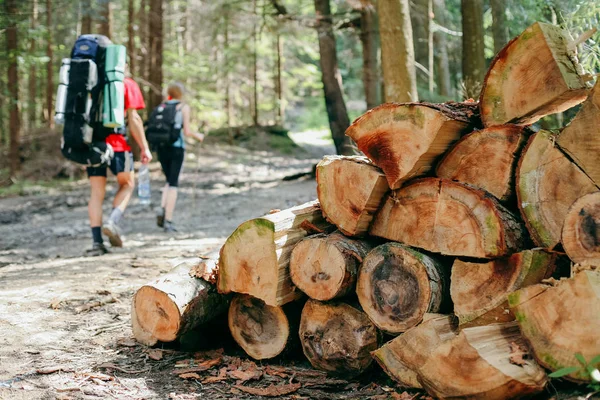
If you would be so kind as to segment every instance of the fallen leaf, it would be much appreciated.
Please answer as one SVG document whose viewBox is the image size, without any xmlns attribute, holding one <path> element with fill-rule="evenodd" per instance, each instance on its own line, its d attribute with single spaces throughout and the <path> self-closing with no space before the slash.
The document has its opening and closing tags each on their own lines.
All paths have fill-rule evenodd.
<svg viewBox="0 0 600 400">
<path fill-rule="evenodd" d="M 293 393 L 302 387 L 302 384 L 298 383 L 291 383 L 293 384 L 275 385 L 271 385 L 265 388 L 258 388 L 236 385 L 234 387 L 246 393 L 252 394 L 257 396 L 274 397 L 281 396 Z"/>
<path fill-rule="evenodd" d="M 85 372 L 87 373 L 81 373 L 80 375 L 91 378 L 92 379 L 96 379 L 102 381 L 111 381 L 115 379 L 111 376 L 105 374 L 99 373 L 89 373 Z"/>
<path fill-rule="evenodd" d="M 524 349 L 520 347 L 517 343 L 513 342 L 512 341 L 510 345 L 511 351 L 509 360 L 512 364 L 521 366 L 526 364 L 526 362 L 523 357 L 523 355 L 527 355 L 528 354 L 527 349 Z"/>
<path fill-rule="evenodd" d="M 153 360 L 158 361 L 162 359 L 163 357 L 163 352 L 159 349 L 153 349 L 148 352 L 148 357 Z"/>
<path fill-rule="evenodd" d="M 415 396 L 412 395 L 405 391 L 401 393 L 393 392 L 391 393 L 392 399 L 397 400 L 413 400 Z"/>
<path fill-rule="evenodd" d="M 255 365 L 246 370 L 242 370 L 238 369 L 238 370 L 231 371 L 227 374 L 232 378 L 244 382 L 251 380 L 257 380 L 261 378 L 263 374 L 262 370 L 257 369 L 255 363 L 251 363 Z"/>
<path fill-rule="evenodd" d="M 213 359 L 202 362 L 194 366 L 177 371 L 174 371 L 174 374 L 178 374 L 196 372 L 200 372 L 205 371 L 221 363 L 221 358 L 217 358 L 219 359 Z M 175 367 L 178 367 L 177 363 Z"/>
<path fill-rule="evenodd" d="M 146 372 L 150 369 L 149 368 L 142 370 L 128 370 L 111 363 L 104 363 L 100 365 L 99 364 L 98 368 L 107 369 L 117 370 L 118 371 L 129 374 L 137 374 Z"/>
<path fill-rule="evenodd" d="M 190 373 L 183 373 L 178 375 L 180 378 L 185 379 L 200 379 L 201 377 L 197 373 L 193 372 L 188 372 Z"/>
<path fill-rule="evenodd" d="M 265 373 L 269 375 L 284 378 L 284 379 L 288 377 L 289 375 L 282 370 L 271 366 L 267 366 L 265 370 Z"/>
<path fill-rule="evenodd" d="M 206 378 L 202 381 L 202 385 L 203 384 L 217 383 L 228 379 L 227 374 L 227 368 L 224 367 L 219 370 L 219 372 L 218 376 L 213 376 Z"/>
<path fill-rule="evenodd" d="M 118 340 L 117 343 L 119 346 L 130 347 L 135 347 L 137 346 L 137 342 L 134 339 L 130 338 L 122 338 Z"/>
<path fill-rule="evenodd" d="M 55 366 L 53 367 L 49 367 L 37 369 L 36 372 L 39 374 L 45 374 L 43 375 L 52 374 L 58 372 L 72 372 L 74 371 L 70 368 L 62 366 Z"/>
</svg>

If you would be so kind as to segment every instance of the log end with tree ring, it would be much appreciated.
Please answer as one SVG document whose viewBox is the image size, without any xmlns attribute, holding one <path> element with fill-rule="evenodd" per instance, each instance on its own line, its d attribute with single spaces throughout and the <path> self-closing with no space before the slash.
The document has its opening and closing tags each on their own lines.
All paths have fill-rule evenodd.
<svg viewBox="0 0 600 400">
<path fill-rule="evenodd" d="M 565 219 L 562 234 L 562 243 L 566 253 L 573 262 L 583 264 L 600 266 L 600 192 L 595 192 L 584 196 L 578 199 L 571 207 Z"/>
<path fill-rule="evenodd" d="M 282 308 L 266 305 L 264 301 L 247 295 L 236 295 L 231 302 L 228 315 L 228 322 L 231 333 L 234 339 L 250 357 L 259 360 L 273 358 L 280 354 L 285 349 L 290 334 L 289 321 Z"/>
<path fill-rule="evenodd" d="M 508 295 L 509 305 L 516 317 L 523 335 L 530 344 L 536 359 L 541 365 L 552 371 L 563 368 L 581 365 L 575 356 L 576 353 L 581 353 L 587 362 L 600 354 L 600 271 L 585 270 L 568 279 L 561 279 L 554 287 L 540 284 L 527 287 Z M 583 368 L 566 376 L 567 379 L 578 382 L 589 382 L 591 377 Z"/>
<path fill-rule="evenodd" d="M 157 344 L 158 340 L 149 332 L 143 329 L 139 323 L 135 308 L 135 300 L 133 300 L 131 307 L 131 314 L 132 332 L 136 341 L 144 345 L 151 347 Z"/>
<path fill-rule="evenodd" d="M 522 34 L 508 43 L 494 58 L 486 75 L 480 101 L 481 119 L 486 127 L 511 123 L 521 125 L 530 125 L 546 115 L 564 111 L 584 101 L 587 96 L 586 84 L 577 71 L 581 69 L 567 49 L 569 41 L 567 32 L 560 28 L 549 24 L 536 22 L 525 30 Z"/>
<path fill-rule="evenodd" d="M 356 376 L 368 368 L 372 362 L 371 352 L 377 349 L 379 345 L 379 334 L 376 328 L 365 314 L 357 309 L 347 304 L 337 302 L 323 303 L 313 300 L 308 300 L 302 311 L 299 333 L 304 354 L 315 368 L 326 371 L 331 374 L 346 377 Z"/>
<path fill-rule="evenodd" d="M 532 136 L 523 152 L 517 168 L 516 187 L 519 208 L 531 236 L 536 245 L 546 248 L 554 248 L 560 241 L 564 221 L 569 209 L 577 199 L 584 195 L 598 191 L 598 187 L 554 145 L 555 136 L 550 132 L 541 130 Z"/>
<path fill-rule="evenodd" d="M 168 294 L 152 286 L 144 286 L 135 293 L 133 304 L 138 323 L 143 331 L 147 332 L 156 339 L 163 342 L 170 342 L 177 339 L 181 326 L 181 316 L 179 307 Z"/>
<path fill-rule="evenodd" d="M 467 184 L 486 191 L 501 200 L 505 201 L 511 198 L 514 173 L 520 151 L 525 143 L 524 128 L 514 125 L 503 125 L 473 132 L 460 139 L 445 155 L 436 168 L 436 175 L 441 178 L 445 178 Z"/>
<path fill-rule="evenodd" d="M 388 243 L 377 247 L 367 254 L 363 262 L 357 281 L 357 293 L 359 301 L 364 311 L 379 329 L 392 334 L 398 334 L 405 331 L 421 322 L 425 313 L 434 313 L 439 311 L 447 294 L 448 289 L 444 277 L 445 273 L 442 266 L 439 262 L 428 256 L 403 246 L 397 243 Z"/>
<path fill-rule="evenodd" d="M 461 327 L 475 326 L 514 320 L 514 316 L 510 311 L 506 300 L 508 294 L 523 287 L 538 283 L 551 276 L 555 268 L 556 255 L 540 249 L 535 249 L 516 253 L 509 257 L 501 258 L 485 263 L 468 262 L 456 259 L 452 267 L 451 284 L 451 295 L 454 306 L 454 312 L 458 316 Z"/>
</svg>

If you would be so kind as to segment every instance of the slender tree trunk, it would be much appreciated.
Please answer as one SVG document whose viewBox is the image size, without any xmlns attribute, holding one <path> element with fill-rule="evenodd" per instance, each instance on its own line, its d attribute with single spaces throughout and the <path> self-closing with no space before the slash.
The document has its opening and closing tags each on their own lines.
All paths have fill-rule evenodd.
<svg viewBox="0 0 600 400">
<path fill-rule="evenodd" d="M 276 34 L 276 77 L 275 81 L 276 101 L 276 121 L 279 125 L 283 123 L 283 107 L 282 84 L 282 67 L 283 45 L 283 40 L 280 32 L 278 27 Z"/>
<path fill-rule="evenodd" d="M 481 89 L 486 70 L 485 64 L 484 45 L 483 12 L 483 2 L 480 0 L 461 0 L 462 26 L 463 33 L 462 40 L 462 45 L 463 49 L 462 60 L 463 79 L 467 98 L 478 98 Z"/>
<path fill-rule="evenodd" d="M 361 10 L 361 32 L 360 36 L 363 49 L 363 80 L 367 109 L 371 109 L 380 104 L 380 94 L 378 55 L 379 46 L 377 20 L 377 15 L 373 4 L 367 4 Z"/>
<path fill-rule="evenodd" d="M 21 128 L 20 123 L 19 96 L 18 71 L 18 34 L 17 21 L 18 9 L 16 0 L 6 0 L 5 7 L 6 14 L 8 18 L 8 25 L 6 29 L 6 50 L 8 62 L 8 71 L 7 76 L 9 100 L 9 108 L 10 154 L 10 170 L 11 176 L 14 176 L 20 168 L 20 153 L 19 149 L 20 133 Z"/>
<path fill-rule="evenodd" d="M 397 102 L 418 101 L 412 31 L 408 0 L 379 0 L 377 6 L 380 20 L 379 27 L 381 40 L 382 64 L 386 102 Z"/>
<path fill-rule="evenodd" d="M 254 16 L 253 35 L 253 92 L 252 113 L 252 117 L 254 126 L 258 126 L 258 121 L 259 117 L 258 110 L 258 80 L 257 76 L 258 62 L 257 56 L 258 46 L 258 23 L 257 4 L 257 0 L 253 0 L 253 12 Z"/>
<path fill-rule="evenodd" d="M 506 0 L 491 0 L 491 4 L 492 16 L 493 20 L 492 29 L 494 41 L 494 50 L 497 54 L 509 41 L 509 36 L 508 27 L 506 23 Z"/>
<path fill-rule="evenodd" d="M 93 13 L 91 0 L 82 0 L 82 8 L 81 31 L 82 34 L 88 34 L 92 33 L 92 13 Z"/>
<path fill-rule="evenodd" d="M 329 123 L 337 153 L 346 155 L 354 153 L 350 143 L 349 138 L 345 136 L 345 131 L 350 124 L 343 96 L 342 89 L 341 76 L 338 68 L 335 39 L 333 31 L 330 4 L 329 0 L 314 0 L 315 8 L 317 16 L 317 29 L 319 44 L 320 58 L 320 62 L 327 114 L 329 119 Z"/>
<path fill-rule="evenodd" d="M 135 17 L 135 0 L 128 0 L 128 41 L 129 63 L 129 71 L 133 76 L 137 70 L 137 62 L 135 54 L 136 53 L 135 44 L 135 33 L 134 29 Z"/>
<path fill-rule="evenodd" d="M 437 30 L 434 34 L 435 57 L 436 71 L 435 75 L 439 94 L 443 96 L 451 96 L 452 90 L 451 86 L 449 62 L 447 48 L 446 33 Z M 445 0 L 434 0 L 434 13 L 437 23 L 442 26 L 446 25 L 446 12 Z"/>
<path fill-rule="evenodd" d="M 429 73 L 428 78 L 428 88 L 430 93 L 433 93 L 434 89 L 434 55 L 433 24 L 433 20 L 434 16 L 433 9 L 433 0 L 428 0 L 427 5 L 427 29 L 428 37 L 427 41 L 428 47 L 428 69 Z"/>
<path fill-rule="evenodd" d="M 46 118 L 49 128 L 54 129 L 53 106 L 53 96 L 55 88 L 54 84 L 53 61 L 53 39 L 52 35 L 53 30 L 52 17 L 52 0 L 46 0 L 46 25 L 48 30 L 47 35 L 47 44 L 46 55 L 48 60 L 47 63 L 46 97 Z"/>
<path fill-rule="evenodd" d="M 162 70 L 163 56 L 163 0 L 150 0 L 149 21 L 149 35 L 150 43 L 149 52 L 150 60 L 149 81 L 151 85 L 150 106 L 149 108 L 153 108 L 162 102 L 162 94 L 163 74 Z"/>
<path fill-rule="evenodd" d="M 113 21 L 112 4 L 112 0 L 101 0 L 101 8 L 102 6 L 101 12 L 102 20 L 100 24 L 100 33 L 106 36 L 111 39 L 113 35 Z"/>
<path fill-rule="evenodd" d="M 233 117 L 231 97 L 230 87 L 229 54 L 229 8 L 226 4 L 224 12 L 224 30 L 224 46 L 223 50 L 224 56 L 225 84 L 225 99 L 226 119 L 227 127 L 231 128 L 233 123 Z M 232 136 L 231 129 L 229 130 L 230 139 L 231 145 L 233 141 Z"/>
<path fill-rule="evenodd" d="M 34 33 L 30 40 L 29 51 L 30 61 L 28 89 L 29 89 L 28 100 L 28 121 L 29 129 L 33 128 L 36 124 L 37 116 L 37 77 L 36 66 L 37 62 L 36 57 L 36 37 Z M 31 30 L 35 31 L 37 27 L 38 17 L 38 5 L 37 0 L 32 0 Z"/>
<path fill-rule="evenodd" d="M 416 70 L 417 87 L 426 87 L 427 83 L 427 72 L 426 70 L 428 62 L 427 44 L 428 36 L 427 4 L 429 0 L 409 0 L 410 8 L 410 18 L 411 22 L 415 61 L 419 66 Z"/>
<path fill-rule="evenodd" d="M 139 30 L 140 46 L 138 54 L 140 55 L 137 72 L 137 76 L 147 81 L 148 79 L 149 54 L 148 47 L 149 40 L 148 29 L 148 23 L 147 0 L 141 0 L 140 7 L 138 12 Z M 141 85 L 142 91 L 146 104 L 150 103 L 149 102 L 147 85 Z"/>
</svg>

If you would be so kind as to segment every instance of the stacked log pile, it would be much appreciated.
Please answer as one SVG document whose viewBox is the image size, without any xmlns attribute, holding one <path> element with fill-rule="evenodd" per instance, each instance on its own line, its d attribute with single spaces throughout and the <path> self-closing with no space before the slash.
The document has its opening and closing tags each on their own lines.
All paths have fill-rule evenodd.
<svg viewBox="0 0 600 400">
<path fill-rule="evenodd" d="M 316 166 L 318 200 L 242 223 L 221 247 L 217 285 L 208 290 L 177 281 L 186 300 L 174 298 L 161 282 L 143 287 L 135 296 L 132 317 L 141 341 L 173 340 L 193 322 L 196 326 L 211 316 L 204 310 L 194 319 L 188 316 L 199 301 L 213 301 L 211 315 L 223 310 L 215 305 L 228 302 L 227 293 L 235 293 L 229 308 L 229 326 L 235 341 L 254 359 L 273 358 L 298 341 L 313 367 L 348 377 L 362 373 L 375 361 L 401 386 L 423 389 L 436 398 L 515 399 L 542 391 L 548 381 L 546 372 L 577 365 L 576 352 L 590 360 L 600 353 L 600 224 L 600 127 L 600 82 L 592 90 L 576 59 L 575 47 L 566 32 L 552 25 L 536 23 L 508 44 L 491 64 L 478 102 L 435 104 L 422 103 L 382 104 L 358 118 L 346 132 L 366 156 L 327 156 Z M 584 103 L 572 123 L 557 134 L 530 126 L 541 118 Z M 580 265 L 567 276 L 558 275 L 557 262 L 567 260 Z M 590 374 L 581 368 L 566 377 L 575 381 L 590 381 Z M 385 335 L 397 336 L 383 345 Z"/>
</svg>

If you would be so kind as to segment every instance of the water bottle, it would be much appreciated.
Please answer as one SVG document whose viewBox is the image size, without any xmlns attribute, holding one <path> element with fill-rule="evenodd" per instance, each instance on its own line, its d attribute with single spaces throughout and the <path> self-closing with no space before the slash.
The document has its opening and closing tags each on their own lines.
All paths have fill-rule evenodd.
<svg viewBox="0 0 600 400">
<path fill-rule="evenodd" d="M 63 59 L 59 74 L 59 83 L 57 91 L 55 106 L 55 122 L 59 125 L 64 125 L 67 93 L 69 82 L 70 59 Z"/>
<path fill-rule="evenodd" d="M 139 171 L 138 182 L 138 191 L 139 203 L 143 205 L 148 205 L 151 203 L 150 180 L 150 173 L 147 165 L 142 165 Z"/>
</svg>

